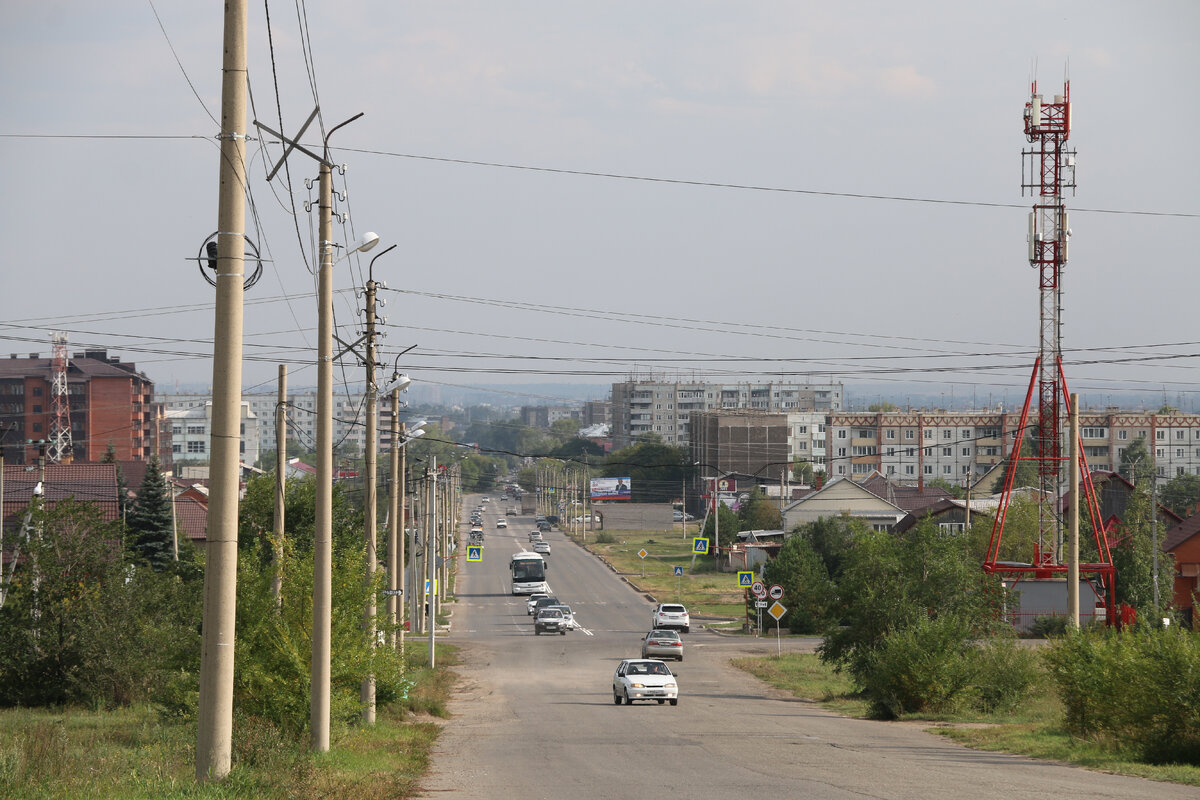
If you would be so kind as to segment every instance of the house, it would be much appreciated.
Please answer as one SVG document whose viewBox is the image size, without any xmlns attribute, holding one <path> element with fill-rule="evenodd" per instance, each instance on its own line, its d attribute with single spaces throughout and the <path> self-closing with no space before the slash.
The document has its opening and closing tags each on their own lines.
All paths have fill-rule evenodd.
<svg viewBox="0 0 1200 800">
<path fill-rule="evenodd" d="M 1195 514 L 1167 530 L 1162 543 L 1162 551 L 1173 554 L 1175 563 L 1175 572 L 1173 586 L 1173 603 L 1182 615 L 1181 624 L 1194 630 L 1198 629 L 1195 606 L 1200 590 L 1200 514 Z"/>
<path fill-rule="evenodd" d="M 825 484 L 821 489 L 815 490 L 786 506 L 783 512 L 785 530 L 791 530 L 797 525 L 815 521 L 819 519 L 845 515 L 863 522 L 875 530 L 889 530 L 908 513 L 904 508 L 875 494 L 861 485 L 845 477 L 837 477 Z"/>
<path fill-rule="evenodd" d="M 970 500 L 969 514 L 967 500 L 948 497 L 908 514 L 893 527 L 893 532 L 902 534 L 924 519 L 931 519 L 940 529 L 951 532 L 964 532 L 970 519 L 970 525 L 982 524 L 992 527 L 1000 500 L 997 496 Z"/>
</svg>

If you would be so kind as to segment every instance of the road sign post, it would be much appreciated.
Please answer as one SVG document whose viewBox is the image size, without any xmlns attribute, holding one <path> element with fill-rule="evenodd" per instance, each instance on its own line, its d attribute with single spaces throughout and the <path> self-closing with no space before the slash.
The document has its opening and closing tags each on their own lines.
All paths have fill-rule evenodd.
<svg viewBox="0 0 1200 800">
<path fill-rule="evenodd" d="M 639 550 L 637 554 L 641 560 L 641 577 L 645 578 L 645 560 L 648 555 L 648 551 L 643 548 Z"/>
<path fill-rule="evenodd" d="M 676 564 L 673 568 L 674 575 L 677 579 L 677 601 L 681 601 L 681 581 L 683 573 L 683 567 Z"/>
<path fill-rule="evenodd" d="M 787 610 L 777 599 L 768 610 L 768 613 L 775 618 L 777 625 L 777 655 L 781 655 L 781 643 L 780 622 L 782 617 Z M 782 589 L 779 594 L 782 596 Z"/>
</svg>

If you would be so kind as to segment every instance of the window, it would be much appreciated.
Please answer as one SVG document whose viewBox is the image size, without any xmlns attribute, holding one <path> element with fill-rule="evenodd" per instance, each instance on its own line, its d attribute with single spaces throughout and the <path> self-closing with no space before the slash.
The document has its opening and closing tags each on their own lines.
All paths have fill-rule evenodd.
<svg viewBox="0 0 1200 800">
<path fill-rule="evenodd" d="M 839 429 L 837 435 L 837 439 L 843 439 L 847 438 L 847 431 L 844 429 Z"/>
<path fill-rule="evenodd" d="M 923 439 L 929 439 L 933 438 L 933 431 L 929 429 L 925 429 L 923 432 Z"/>
<path fill-rule="evenodd" d="M 32 428 L 33 432 L 42 432 L 42 423 L 38 422 L 34 422 L 36 423 L 32 423 Z"/>
<path fill-rule="evenodd" d="M 846 455 L 846 448 L 842 447 L 844 448 L 838 448 L 837 456 L 841 457 L 845 457 Z"/>
<path fill-rule="evenodd" d="M 939 528 L 942 533 L 961 533 L 965 531 L 965 523 L 959 522 L 946 522 L 944 523 L 939 523 Z"/>
<path fill-rule="evenodd" d="M 912 429 L 908 429 L 904 431 L 905 435 L 904 438 L 907 440 L 911 440 L 915 438 L 915 433 Z"/>
<path fill-rule="evenodd" d="M 1100 427 L 1084 427 L 1081 431 L 1081 437 L 1085 439 L 1098 439 L 1107 438 L 1108 432 L 1106 428 Z"/>
<path fill-rule="evenodd" d="M 1119 430 L 1117 433 L 1117 438 L 1122 441 L 1127 440 L 1128 436 L 1128 431 L 1124 430 Z"/>
<path fill-rule="evenodd" d="M 933 475 L 933 465 L 924 465 L 924 473 L 927 475 Z"/>
<path fill-rule="evenodd" d="M 892 465 L 888 465 L 886 469 L 886 474 L 890 476 L 895 474 L 895 467 Z"/>
<path fill-rule="evenodd" d="M 948 457 L 952 456 L 953 449 L 950 447 L 942 447 L 942 456 Z"/>
<path fill-rule="evenodd" d="M 942 438 L 946 440 L 952 439 L 953 434 L 952 430 L 943 430 L 943 434 Z"/>
<path fill-rule="evenodd" d="M 837 470 L 839 475 L 845 475 L 845 466 L 840 464 L 837 468 Z"/>
<path fill-rule="evenodd" d="M 944 465 L 943 470 L 943 474 L 944 474 L 948 475 L 952 473 L 952 469 L 951 465 Z"/>
<path fill-rule="evenodd" d="M 915 472 L 915 467 L 912 465 L 905 465 L 905 475 L 913 475 Z"/>
<path fill-rule="evenodd" d="M 1107 458 L 1109 454 L 1109 446 L 1085 446 L 1084 451 L 1085 457 L 1090 459 L 1095 458 Z"/>
<path fill-rule="evenodd" d="M 964 429 L 961 434 L 960 439 L 968 440 L 972 438 L 972 429 Z"/>
<path fill-rule="evenodd" d="M 886 450 L 886 456 L 891 457 L 895 456 L 895 447 L 887 447 Z"/>
<path fill-rule="evenodd" d="M 32 406 L 32 413 L 37 414 L 42 413 L 42 406 L 36 404 Z"/>
<path fill-rule="evenodd" d="M 869 429 L 860 429 L 855 431 L 855 438 L 874 438 L 875 434 L 873 430 Z"/>
<path fill-rule="evenodd" d="M 885 435 L 888 440 L 895 440 L 896 436 L 895 437 L 896 431 L 893 429 L 887 430 Z"/>
<path fill-rule="evenodd" d="M 1181 440 L 1185 438 L 1185 430 L 1176 430 L 1176 439 Z"/>
<path fill-rule="evenodd" d="M 1185 469 L 1182 467 L 1177 467 L 1176 470 L 1176 474 L 1177 476 L 1182 475 L 1185 473 Z"/>
<path fill-rule="evenodd" d="M 202 435 L 206 433 L 205 425 L 187 425 L 187 434 L 194 435 Z"/>
<path fill-rule="evenodd" d="M 1184 449 L 1180 448 L 1177 448 L 1175 452 L 1176 457 L 1181 459 L 1184 455 Z"/>
<path fill-rule="evenodd" d="M 801 441 L 796 443 L 794 449 L 797 450 L 808 450 L 808 442 Z"/>
<path fill-rule="evenodd" d="M 872 469 L 872 465 L 868 463 L 863 463 L 861 464 L 857 463 L 852 465 L 852 470 L 853 474 L 869 474 Z"/>
<path fill-rule="evenodd" d="M 34 387 L 32 392 L 33 396 L 38 397 L 42 396 L 43 392 L 42 387 Z"/>
<path fill-rule="evenodd" d="M 999 448 L 994 446 L 990 446 L 983 448 L 985 456 L 997 456 L 999 453 Z"/>
<path fill-rule="evenodd" d="M 172 452 L 177 454 L 183 452 L 181 443 L 172 443 Z"/>
<path fill-rule="evenodd" d="M 1162 458 L 1165 456 L 1165 452 L 1164 448 L 1156 448 L 1155 452 L 1156 458 Z"/>
<path fill-rule="evenodd" d="M 182 430 L 181 426 L 173 425 L 172 428 L 172 435 L 178 435 L 182 434 Z"/>
<path fill-rule="evenodd" d="M 916 449 L 911 447 L 905 449 L 904 454 L 905 456 L 910 458 L 915 457 L 916 453 Z"/>
<path fill-rule="evenodd" d="M 201 440 L 195 440 L 187 442 L 187 453 L 202 453 L 206 452 L 206 443 Z"/>
<path fill-rule="evenodd" d="M 868 446 L 854 446 L 852 449 L 852 455 L 857 456 L 869 456 L 877 454 L 877 447 L 873 445 Z"/>
<path fill-rule="evenodd" d="M 970 447 L 963 447 L 961 452 L 962 456 L 967 457 L 971 456 L 971 451 Z"/>
<path fill-rule="evenodd" d="M 808 431 L 807 430 L 807 426 L 801 425 L 797 425 L 795 428 L 795 435 L 797 436 L 806 435 Z"/>
<path fill-rule="evenodd" d="M 1165 440 L 1166 436 L 1166 431 L 1161 429 L 1155 432 L 1157 440 Z"/>
</svg>

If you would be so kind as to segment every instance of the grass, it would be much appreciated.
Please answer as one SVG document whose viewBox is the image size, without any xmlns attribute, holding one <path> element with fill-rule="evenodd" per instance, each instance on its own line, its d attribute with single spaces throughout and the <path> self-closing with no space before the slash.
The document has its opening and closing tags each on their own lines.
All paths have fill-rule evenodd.
<svg viewBox="0 0 1200 800">
<path fill-rule="evenodd" d="M 234 718 L 233 770 L 224 781 L 198 784 L 194 781 L 196 732 L 194 720 L 183 722 L 165 719 L 148 705 L 103 712 L 73 708 L 49 709 L 8 709 L 0 712 L 0 796 L 14 800 L 86 798 L 308 798 L 353 797 L 357 800 L 407 799 L 416 795 L 440 727 L 432 718 L 447 716 L 446 703 L 455 676 L 445 668 L 453 664 L 453 648 L 439 648 L 439 668 L 433 671 L 419 665 L 426 655 L 411 648 L 409 675 L 416 683 L 407 700 L 378 710 L 376 726 L 341 728 L 328 754 L 309 753 L 307 739 L 288 736 L 266 720 L 241 715 Z"/>
<path fill-rule="evenodd" d="M 1002 714 L 989 715 L 978 712 L 946 715 L 906 715 L 901 720 L 930 722 L 930 731 L 976 749 L 1004 752 L 1072 764 L 1086 768 L 1200 787 L 1200 767 L 1185 765 L 1155 765 L 1139 762 L 1115 742 L 1083 740 L 1069 735 L 1061 727 L 1062 713 L 1058 698 L 1047 685 L 1034 690 L 1020 706 Z M 794 696 L 810 700 L 836 713 L 857 718 L 868 718 L 868 703 L 858 695 L 848 676 L 836 672 L 813 654 L 786 654 L 782 656 L 735 659 L 733 665 Z"/>
<path fill-rule="evenodd" d="M 596 532 L 587 532 L 586 547 L 602 558 L 637 588 L 661 602 L 682 602 L 692 617 L 733 619 L 739 622 L 745 615 L 744 590 L 738 587 L 736 574 L 715 572 L 711 556 L 697 556 L 694 569 L 692 565 L 692 539 L 697 533 L 697 525 L 690 524 L 685 538 L 681 537 L 678 525 L 669 530 L 643 531 L 607 531 L 615 540 L 607 543 L 596 543 Z M 673 566 L 684 566 L 684 575 L 679 579 L 673 575 Z M 638 554 L 643 548 L 648 554 L 643 560 Z"/>
</svg>

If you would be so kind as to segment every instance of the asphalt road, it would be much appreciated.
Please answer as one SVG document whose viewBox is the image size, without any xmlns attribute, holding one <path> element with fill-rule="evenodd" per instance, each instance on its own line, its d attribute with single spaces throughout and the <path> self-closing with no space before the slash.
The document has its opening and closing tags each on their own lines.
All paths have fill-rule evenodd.
<svg viewBox="0 0 1200 800">
<path fill-rule="evenodd" d="M 485 514 L 484 562 L 460 564 L 451 631 L 445 638 L 461 648 L 460 682 L 423 788 L 424 797 L 643 800 L 648 797 L 707 798 L 817 798 L 831 800 L 874 798 L 1071 799 L 1200 798 L 1200 790 L 965 748 L 922 730 L 920 725 L 846 719 L 786 696 L 727 664 L 730 658 L 755 652 L 775 652 L 775 641 L 722 637 L 694 627 L 685 638 L 685 660 L 678 665 L 679 706 L 645 703 L 617 706 L 612 703 L 611 677 L 620 658 L 639 656 L 640 637 L 649 628 L 652 605 L 602 563 L 556 531 L 545 535 L 552 547 L 547 577 L 555 594 L 574 609 L 578 622 L 592 634 L 534 635 L 524 598 L 511 596 L 507 560 L 526 543 L 532 519 L 510 517 L 508 530 L 496 530 L 495 519 L 506 504 L 493 501 Z M 784 640 L 784 649 L 813 649 L 813 640 Z"/>
</svg>

